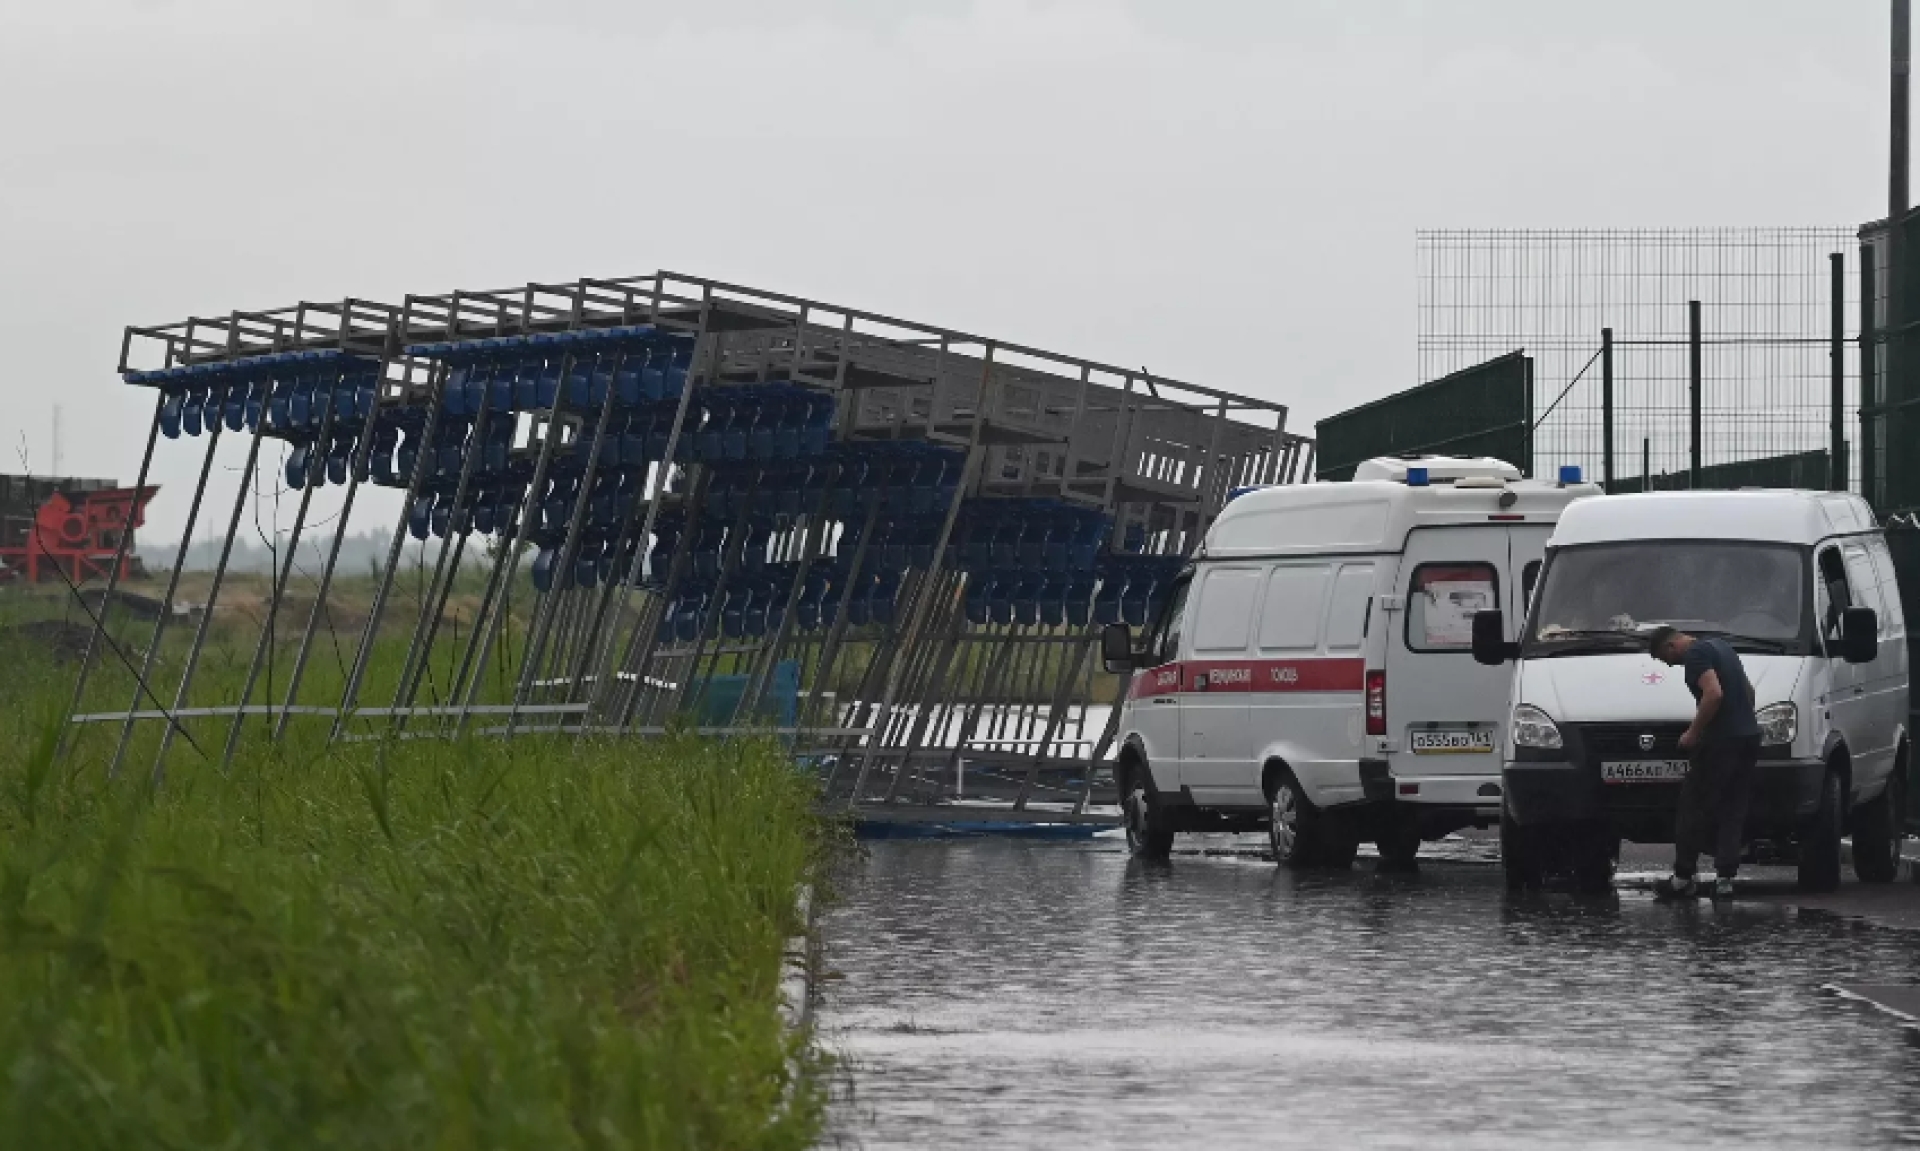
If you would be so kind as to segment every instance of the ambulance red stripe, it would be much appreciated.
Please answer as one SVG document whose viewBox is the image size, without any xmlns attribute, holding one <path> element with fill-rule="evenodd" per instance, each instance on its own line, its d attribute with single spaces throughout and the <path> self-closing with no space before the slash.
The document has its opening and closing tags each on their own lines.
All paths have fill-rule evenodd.
<svg viewBox="0 0 1920 1151">
<path fill-rule="evenodd" d="M 1319 657 L 1294 659 L 1215 660 L 1176 661 L 1134 674 L 1129 693 L 1131 698 L 1177 695 L 1295 692 L 1361 692 L 1364 686 L 1365 660 L 1360 658 Z"/>
</svg>

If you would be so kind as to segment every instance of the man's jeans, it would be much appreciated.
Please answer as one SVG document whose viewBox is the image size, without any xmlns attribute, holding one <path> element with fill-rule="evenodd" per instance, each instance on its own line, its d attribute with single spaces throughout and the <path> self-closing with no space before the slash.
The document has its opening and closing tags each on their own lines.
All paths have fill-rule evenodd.
<svg viewBox="0 0 1920 1151">
<path fill-rule="evenodd" d="M 1676 850 L 1675 875 L 1685 878 L 1694 876 L 1699 853 L 1711 845 L 1718 875 L 1730 878 L 1736 874 L 1741 859 L 1745 822 L 1760 745 L 1759 736 L 1711 743 L 1696 749 L 1679 795 L 1675 837 Z"/>
</svg>

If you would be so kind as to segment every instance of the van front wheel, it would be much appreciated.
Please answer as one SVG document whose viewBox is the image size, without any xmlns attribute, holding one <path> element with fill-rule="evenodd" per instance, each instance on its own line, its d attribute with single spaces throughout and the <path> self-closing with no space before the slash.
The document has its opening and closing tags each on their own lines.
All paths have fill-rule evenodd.
<svg viewBox="0 0 1920 1151">
<path fill-rule="evenodd" d="M 1841 780 L 1837 772 L 1830 770 L 1824 778 L 1818 808 L 1802 827 L 1797 880 L 1801 891 L 1821 893 L 1831 892 L 1839 886 L 1841 875 L 1842 834 L 1844 819 Z"/>
<path fill-rule="evenodd" d="M 1131 853 L 1144 859 L 1165 860 L 1170 856 L 1175 833 L 1169 828 L 1146 765 L 1135 762 L 1123 772 L 1121 804 L 1126 840 Z"/>
<path fill-rule="evenodd" d="M 1904 747 L 1879 797 L 1860 806 L 1855 813 L 1853 836 L 1854 869 L 1858 878 L 1865 883 L 1888 883 L 1897 879 L 1905 828 L 1905 751 Z"/>
<path fill-rule="evenodd" d="M 1541 886 L 1543 875 L 1535 830 L 1519 825 L 1503 804 L 1500 828 L 1501 857 L 1507 889 L 1514 892 L 1537 889 Z"/>
</svg>

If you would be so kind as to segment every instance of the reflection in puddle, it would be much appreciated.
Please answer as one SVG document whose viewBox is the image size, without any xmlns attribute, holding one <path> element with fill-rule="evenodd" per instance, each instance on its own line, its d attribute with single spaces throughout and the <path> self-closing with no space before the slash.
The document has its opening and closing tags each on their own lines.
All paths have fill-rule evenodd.
<svg viewBox="0 0 1920 1151">
<path fill-rule="evenodd" d="M 828 963 L 845 977 L 827 985 L 820 1018 L 826 1043 L 852 1061 L 851 1087 L 835 1110 L 839 1137 L 869 1147 L 1541 1146 L 1920 1146 L 1920 1054 L 1893 1025 L 1819 990 L 1830 983 L 1920 983 L 1920 950 L 1913 935 L 1809 918 L 1769 905 L 1665 907 L 1635 890 L 1588 902 L 1561 896 L 1507 897 L 1495 867 L 1431 863 L 1418 875 L 1292 874 L 1241 856 L 1180 855 L 1169 865 L 1143 866 L 1110 842 L 1056 844 L 975 840 L 875 843 L 842 883 L 843 901 L 826 919 Z"/>
</svg>

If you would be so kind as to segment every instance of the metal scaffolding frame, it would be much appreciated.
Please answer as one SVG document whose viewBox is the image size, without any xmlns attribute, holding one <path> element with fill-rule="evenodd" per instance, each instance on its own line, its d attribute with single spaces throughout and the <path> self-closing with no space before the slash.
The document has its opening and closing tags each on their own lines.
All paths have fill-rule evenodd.
<svg viewBox="0 0 1920 1151">
<path fill-rule="evenodd" d="M 722 732 L 769 731 L 822 770 L 835 801 L 908 812 L 980 797 L 1084 819 L 1113 729 L 1100 715 L 1115 692 L 1092 655 L 1099 622 L 1150 619 L 1166 586 L 1235 488 L 1307 481 L 1313 441 L 1289 432 L 1279 404 L 961 331 L 664 270 L 647 276 L 408 296 L 398 305 L 356 298 L 127 328 L 118 367 L 131 384 L 156 388 L 155 431 L 207 439 L 200 484 L 129 707 L 82 714 L 96 655 L 84 661 L 74 695 L 75 721 L 119 723 L 116 772 L 143 725 L 162 724 L 151 773 L 161 781 L 186 716 L 228 719 L 222 765 L 233 758 L 248 718 L 270 719 L 255 738 L 282 740 L 299 718 L 326 719 L 328 741 L 462 734 L 648 735 L 676 722 Z M 295 445 L 286 476 L 301 497 L 236 701 L 195 683 L 249 486 L 244 481 L 186 658 L 169 658 L 164 636 L 222 428 L 249 437 L 243 481 L 253 478 L 264 438 Z M 369 481 L 405 494 L 343 682 L 326 703 L 302 698 L 357 494 Z M 316 487 L 345 487 L 312 604 L 296 637 L 276 631 Z M 488 538 L 484 591 L 464 637 L 444 623 L 475 533 Z M 408 538 L 435 551 L 416 568 L 415 605 L 388 628 Z M 254 695 L 291 651 L 291 666 L 264 705 Z M 153 685 L 161 669 L 179 672 L 165 693 Z"/>
</svg>

